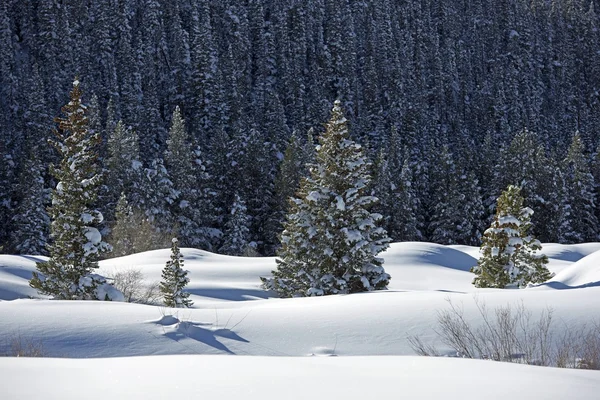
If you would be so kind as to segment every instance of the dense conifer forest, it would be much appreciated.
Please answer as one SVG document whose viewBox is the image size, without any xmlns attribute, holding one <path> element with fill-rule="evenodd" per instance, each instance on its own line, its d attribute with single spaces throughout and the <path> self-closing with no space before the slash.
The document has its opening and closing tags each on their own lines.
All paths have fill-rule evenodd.
<svg viewBox="0 0 600 400">
<path fill-rule="evenodd" d="M 80 81 L 90 134 L 99 134 L 98 164 L 104 175 L 95 206 L 104 215 L 101 230 L 122 253 L 169 246 L 175 232 L 181 245 L 240 255 L 271 255 L 276 251 L 288 204 L 315 155 L 315 147 L 336 99 L 340 99 L 353 140 L 361 144 L 371 162 L 371 193 L 381 199 L 372 210 L 383 215 L 384 226 L 392 240 L 478 245 L 493 216 L 496 199 L 508 185 L 520 186 L 525 205 L 533 210 L 531 230 L 541 242 L 575 243 L 599 240 L 600 196 L 600 13 L 598 0 L 441 0 L 437 1 L 353 0 L 2 0 L 0 8 L 0 242 L 7 253 L 48 254 L 50 193 L 57 185 L 50 168 L 61 160 L 49 142 L 76 75 Z"/>
</svg>

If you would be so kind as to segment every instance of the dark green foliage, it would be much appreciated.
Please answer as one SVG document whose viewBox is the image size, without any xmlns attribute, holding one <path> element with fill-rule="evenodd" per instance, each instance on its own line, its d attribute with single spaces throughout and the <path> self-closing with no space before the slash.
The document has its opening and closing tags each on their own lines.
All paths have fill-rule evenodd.
<svg viewBox="0 0 600 400">
<path fill-rule="evenodd" d="M 18 188 L 23 197 L 19 201 L 12 219 L 13 227 L 13 232 L 11 236 L 11 242 L 13 250 L 20 254 L 41 255 L 47 255 L 47 246 L 49 238 L 50 219 L 46 209 L 50 199 L 49 192 L 44 186 L 44 171 L 40 164 L 40 160 L 37 152 L 33 152 L 24 164 L 19 176 Z M 32 150 L 38 149 L 34 147 Z"/>
<path fill-rule="evenodd" d="M 160 291 L 163 296 L 165 306 L 175 308 L 188 308 L 194 304 L 189 298 L 190 293 L 182 291 L 190 280 L 187 276 L 188 271 L 183 270 L 184 264 L 183 256 L 180 252 L 177 239 L 173 237 L 172 242 L 170 260 L 168 260 L 162 273 L 162 280 L 160 283 Z"/>
<path fill-rule="evenodd" d="M 598 236 L 598 222 L 595 212 L 594 177 L 590 171 L 589 165 L 584 154 L 583 143 L 578 132 L 573 137 L 565 162 L 565 190 L 566 198 L 563 204 L 563 214 L 562 223 L 560 227 L 560 239 L 561 243 L 574 243 L 589 242 L 597 240 Z"/>
<path fill-rule="evenodd" d="M 224 236 L 224 241 L 222 245 L 219 249 L 219 253 L 224 254 L 238 256 L 246 255 L 251 248 L 250 244 L 249 220 L 245 203 L 236 193 L 228 219 L 225 225 Z"/>
<path fill-rule="evenodd" d="M 444 243 L 476 243 L 479 229 L 470 228 L 491 221 L 496 198 L 509 183 L 521 186 L 527 204 L 537 211 L 532 218 L 536 237 L 545 242 L 591 240 L 590 227 L 563 221 L 570 197 L 573 164 L 564 163 L 571 133 L 580 131 L 585 163 L 591 165 L 589 153 L 600 145 L 600 18 L 593 1 L 498 0 L 467 2 L 441 0 L 437 2 L 318 0 L 221 0 L 149 0 L 39 1 L 5 0 L 0 5 L 0 241 L 7 244 L 14 235 L 13 214 L 26 195 L 18 184 L 19 173 L 34 144 L 46 142 L 51 122 L 74 73 L 85 74 L 86 92 L 98 96 L 91 128 L 111 134 L 120 119 L 139 136 L 139 171 L 149 173 L 131 180 L 143 183 L 143 199 L 128 189 L 107 183 L 96 204 L 106 214 L 105 230 L 114 224 L 114 209 L 122 190 L 130 203 L 157 220 L 152 222 L 164 232 L 176 226 L 200 234 L 178 235 L 182 243 L 216 250 L 236 190 L 246 200 L 251 236 L 261 254 L 272 254 L 277 246 L 276 233 L 283 221 L 274 181 L 292 132 L 319 128 L 331 108 L 331 99 L 339 98 L 347 111 L 351 138 L 365 145 L 372 163 L 383 150 L 382 174 L 374 170 L 373 188 L 382 201 L 376 211 L 385 215 L 384 224 L 393 240 L 438 240 Z M 165 206 L 166 176 L 178 191 L 178 176 L 165 158 L 171 115 L 177 105 L 186 122 L 188 149 L 201 150 L 203 168 L 193 168 L 193 185 L 199 192 L 199 201 L 183 196 Z M 459 210 L 461 229 L 450 229 L 458 223 L 432 207 L 431 191 L 446 184 L 435 171 L 439 144 L 447 144 L 456 168 L 458 192 L 470 199 L 480 190 L 486 214 L 479 217 L 476 203 Z M 38 149 L 43 171 L 57 158 L 42 146 Z M 112 180 L 106 145 L 100 151 L 102 168 Z M 193 205 L 203 218 L 187 215 L 193 210 L 179 207 L 183 201 Z M 54 178 L 44 171 L 43 188 L 55 187 Z M 598 197 L 593 204 L 596 221 L 600 216 Z M 397 131 L 395 145 L 388 140 L 389 132 Z M 588 199 L 577 199 L 578 204 L 590 203 Z M 600 174 L 593 172 L 597 188 Z M 245 138 L 249 147 L 239 146 Z M 160 157 L 166 167 L 161 172 Z"/>
<path fill-rule="evenodd" d="M 391 277 L 382 268 L 383 260 L 375 256 L 388 247 L 389 240 L 384 229 L 379 226 L 380 215 L 368 211 L 378 199 L 368 195 L 370 177 L 368 173 L 370 166 L 359 145 L 348 138 L 347 122 L 342 112 L 341 103 L 336 100 L 326 131 L 321 137 L 315 163 L 310 170 L 310 177 L 303 179 L 296 197 L 291 199 L 289 212 L 281 238 L 282 248 L 278 251 L 277 268 L 271 278 L 262 278 L 265 288 L 276 290 L 281 297 L 312 296 L 358 292 L 385 289 Z"/>
<path fill-rule="evenodd" d="M 481 248 L 481 255 L 476 266 L 470 271 L 476 274 L 473 284 L 477 287 L 484 288 L 503 288 L 509 286 L 525 287 L 530 283 L 542 283 L 553 277 L 544 264 L 548 264 L 548 258 L 540 252 L 542 248 L 540 242 L 528 234 L 531 225 L 530 218 L 533 211 L 529 208 L 523 207 L 523 199 L 519 188 L 511 185 L 499 196 L 496 212 L 496 216 L 490 228 L 485 231 Z"/>
<path fill-rule="evenodd" d="M 56 189 L 52 193 L 52 204 L 49 210 L 51 221 L 51 242 L 49 247 L 50 259 L 45 262 L 39 262 L 31 280 L 30 285 L 41 293 L 65 300 L 86 299 L 96 299 L 96 289 L 104 283 L 103 279 L 92 272 L 97 268 L 100 255 L 110 250 L 110 246 L 101 240 L 100 234 L 96 227 L 104 219 L 99 211 L 89 208 L 96 200 L 101 177 L 98 173 L 96 149 L 100 139 L 100 134 L 88 132 L 86 108 L 82 103 L 79 81 L 75 79 L 70 96 L 70 102 L 61 109 L 65 117 L 55 119 L 59 126 L 55 133 L 56 138 L 53 144 L 61 156 L 60 166 L 52 168 L 51 173 L 58 182 Z"/>
</svg>

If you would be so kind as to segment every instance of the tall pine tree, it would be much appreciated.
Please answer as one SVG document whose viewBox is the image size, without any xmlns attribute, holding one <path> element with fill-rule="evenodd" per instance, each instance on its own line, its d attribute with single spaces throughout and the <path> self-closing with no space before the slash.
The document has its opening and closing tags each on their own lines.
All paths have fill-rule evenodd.
<svg viewBox="0 0 600 400">
<path fill-rule="evenodd" d="M 349 139 L 347 122 L 343 114 L 340 101 L 336 101 L 326 131 L 321 138 L 316 157 L 316 162 L 310 171 L 310 177 L 303 180 L 297 198 L 291 199 L 291 208 L 281 236 L 282 247 L 279 252 L 278 267 L 270 278 L 262 278 L 266 288 L 276 290 L 282 297 L 301 296 L 316 296 L 343 293 L 349 293 L 385 289 L 390 278 L 382 266 L 383 260 L 376 255 L 388 247 L 389 239 L 384 229 L 378 226 L 381 215 L 368 211 L 378 199 L 368 195 L 370 178 L 369 173 L 370 165 L 360 146 Z"/>
<path fill-rule="evenodd" d="M 53 143 L 62 158 L 59 167 L 53 167 L 51 171 L 58 183 L 52 194 L 52 204 L 49 210 L 51 219 L 51 243 L 49 247 L 50 260 L 37 263 L 37 272 L 33 273 L 30 285 L 41 293 L 63 300 L 97 299 L 100 297 L 98 289 L 106 282 L 93 272 L 97 268 L 100 255 L 110 250 L 110 246 L 102 240 L 101 235 L 96 226 L 104 220 L 101 212 L 90 208 L 97 198 L 97 191 L 101 179 L 96 162 L 97 154 L 96 149 L 100 141 L 100 134 L 88 132 L 87 109 L 82 103 L 80 83 L 76 78 L 70 96 L 70 102 L 61 109 L 66 118 L 55 118 L 60 127 L 55 131 L 56 139 Z"/>
</svg>

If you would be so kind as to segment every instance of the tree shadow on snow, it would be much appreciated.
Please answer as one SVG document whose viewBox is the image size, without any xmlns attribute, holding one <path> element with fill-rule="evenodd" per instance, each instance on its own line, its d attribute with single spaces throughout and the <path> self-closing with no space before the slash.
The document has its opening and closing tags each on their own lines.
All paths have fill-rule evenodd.
<svg viewBox="0 0 600 400">
<path fill-rule="evenodd" d="M 201 326 L 206 324 L 191 322 L 187 321 L 179 322 L 175 330 L 165 333 L 165 336 L 177 342 L 182 339 L 187 338 L 197 341 L 221 351 L 234 355 L 235 353 L 225 345 L 216 338 L 221 338 L 238 341 L 239 342 L 249 343 L 249 341 L 243 338 L 236 333 L 228 329 L 219 329 L 213 330 L 207 329 Z"/>
<path fill-rule="evenodd" d="M 242 301 L 266 299 L 271 298 L 276 298 L 277 296 L 274 292 L 257 289 L 214 288 L 186 288 L 186 291 L 194 295 L 199 296 L 230 301 Z"/>
<path fill-rule="evenodd" d="M 574 289 L 579 289 L 583 288 L 596 287 L 600 286 L 600 281 L 592 282 L 587 283 L 585 284 L 574 286 L 570 286 L 563 283 L 562 282 L 552 281 L 553 282 L 548 282 L 538 285 L 536 285 L 536 287 L 540 287 L 545 286 L 550 288 L 559 290 Z"/>
<path fill-rule="evenodd" d="M 437 265 L 457 270 L 469 272 L 472 267 L 477 264 L 477 259 L 465 253 L 455 249 L 447 247 L 441 247 L 436 249 L 429 249 L 423 254 L 418 257 L 422 259 L 422 263 Z"/>
</svg>

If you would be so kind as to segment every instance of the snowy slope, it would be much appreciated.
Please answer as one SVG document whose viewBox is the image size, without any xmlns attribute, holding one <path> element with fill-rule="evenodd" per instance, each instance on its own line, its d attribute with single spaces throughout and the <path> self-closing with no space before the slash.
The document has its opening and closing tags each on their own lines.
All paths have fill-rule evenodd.
<svg viewBox="0 0 600 400">
<path fill-rule="evenodd" d="M 353 398 L 364 392 L 365 379 L 381 379 L 392 384 L 392 389 L 382 384 L 385 393 L 423 393 L 422 398 L 436 398 L 443 393 L 449 393 L 450 397 L 473 398 L 483 386 L 469 386 L 467 382 L 474 374 L 487 377 L 497 373 L 521 387 L 517 398 L 564 398 L 574 385 L 576 398 L 591 398 L 600 391 L 600 373 L 539 368 L 474 361 L 377 356 L 403 356 L 415 354 L 405 338 L 416 335 L 446 351 L 433 332 L 438 310 L 446 308 L 448 299 L 464 308 L 466 318 L 476 324 L 479 319 L 475 299 L 491 308 L 523 302 L 534 316 L 549 307 L 554 308 L 557 332 L 600 315 L 600 243 L 573 245 L 546 244 L 545 249 L 550 258 L 549 268 L 557 274 L 549 283 L 521 290 L 475 289 L 471 284 L 473 276 L 468 269 L 477 262 L 478 248 L 464 246 L 444 246 L 428 243 L 396 243 L 384 254 L 386 270 L 393 276 L 389 291 L 317 298 L 278 299 L 260 289 L 259 276 L 266 276 L 275 266 L 275 258 L 242 258 L 223 256 L 192 249 L 182 249 L 190 279 L 189 290 L 195 303 L 192 309 L 176 310 L 137 304 L 101 302 L 53 301 L 26 298 L 37 294 L 26 284 L 36 264 L 34 257 L 0 256 L 0 310 L 0 354 L 8 351 L 11 338 L 18 336 L 41 343 L 47 356 L 94 360 L 34 360 L 0 359 L 0 380 L 14 382 L 40 372 L 39 385 L 44 380 L 58 384 L 74 371 L 81 375 L 81 387 L 118 381 L 113 388 L 124 393 L 137 390 L 136 379 L 144 379 L 143 398 L 161 398 L 160 394 L 172 387 L 175 377 L 154 380 L 155 371 L 171 370 L 167 366 L 181 363 L 195 368 L 194 376 L 177 382 L 183 393 L 221 393 L 220 398 L 232 398 L 238 393 L 250 393 L 256 382 L 273 385 L 273 392 L 289 387 L 290 398 L 304 398 L 312 386 L 321 394 L 333 389 L 323 382 L 343 379 L 346 397 Z M 107 274 L 132 268 L 141 269 L 148 281 L 158 280 L 170 252 L 166 249 L 102 261 L 101 270 Z M 30 398 L 27 391 L 36 388 L 18 384 L 6 399 Z M 235 388 L 219 392 L 220 384 L 227 385 L 229 375 L 235 376 Z M 491 395 L 515 396 L 508 384 Z M 201 374 L 207 375 L 208 385 L 189 384 Z M 257 357 L 182 357 L 192 355 L 244 355 Z M 121 359 L 117 363 L 102 357 L 165 356 Z M 310 355 L 320 356 L 335 355 L 339 358 L 285 358 Z M 290 376 L 306 376 L 310 385 L 300 380 L 289 383 Z M 548 382 L 542 389 L 531 384 L 537 379 Z M 47 398 L 58 398 L 62 393 L 50 390 Z M 270 391 L 258 393 L 256 398 L 269 398 Z M 433 376 L 437 385 L 428 385 Z M 50 367 L 53 373 L 40 373 Z"/>
<path fill-rule="evenodd" d="M 46 400 L 94 399 L 167 399 L 171 398 L 241 400 L 338 399 L 459 399 L 463 400 L 498 399 L 597 399 L 600 388 L 600 373 L 591 371 L 556 369 L 474 360 L 415 357 L 321 357 L 289 358 L 285 357 L 165 356 L 136 358 L 79 360 L 65 359 L 0 359 L 0 376 L 4 382 L 11 382 L 2 388 L 2 399 L 29 399 L 42 398 Z"/>
<path fill-rule="evenodd" d="M 138 356 L 154 354 L 225 354 L 299 356 L 334 352 L 339 355 L 409 355 L 414 353 L 406 340 L 406 336 L 418 334 L 433 342 L 437 311 L 446 308 L 448 299 L 463 306 L 468 319 L 478 320 L 474 297 L 492 307 L 523 302 L 535 314 L 552 306 L 558 319 L 567 322 L 587 321 L 590 315 L 600 315 L 600 287 L 593 286 L 598 280 L 598 262 L 600 244 L 566 246 L 548 245 L 551 271 L 558 265 L 558 274 L 550 283 L 533 288 L 518 290 L 476 289 L 471 286 L 472 275 L 468 270 L 475 261 L 477 248 L 461 246 L 444 246 L 427 243 L 396 243 L 384 254 L 386 268 L 392 275 L 390 290 L 381 292 L 299 299 L 276 299 L 260 289 L 259 276 L 267 275 L 275 265 L 274 258 L 240 258 L 217 255 L 195 249 L 183 249 L 186 268 L 190 270 L 189 290 L 195 303 L 193 309 L 171 310 L 159 307 L 124 303 L 88 302 L 66 302 L 35 300 L 0 301 L 0 335 L 6 338 L 18 334 L 42 340 L 49 355 L 81 358 L 90 357 Z M 0 256 L 0 293 L 9 294 L 6 299 L 36 295 L 26 282 L 35 265 L 29 257 Z M 100 265 L 105 272 L 140 268 L 150 281 L 158 279 L 170 251 L 165 249 L 104 261 Z M 555 290 L 575 287 L 579 289 Z"/>
</svg>

